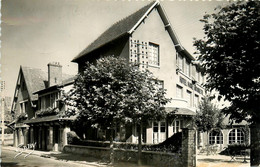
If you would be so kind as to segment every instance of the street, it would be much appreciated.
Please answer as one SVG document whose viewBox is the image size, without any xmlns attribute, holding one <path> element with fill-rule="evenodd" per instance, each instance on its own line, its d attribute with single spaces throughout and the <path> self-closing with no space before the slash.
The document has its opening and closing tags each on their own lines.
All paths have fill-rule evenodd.
<svg viewBox="0 0 260 167">
<path fill-rule="evenodd" d="M 59 154 L 48 153 L 39 151 L 34 151 L 39 155 L 30 155 L 24 158 L 25 154 L 20 155 L 14 158 L 17 154 L 14 148 L 10 147 L 2 148 L 1 157 L 1 166 L 4 167 L 97 167 L 97 166 L 101 167 L 105 167 L 108 165 L 101 162 L 101 160 L 92 157 L 72 154 L 59 153 Z M 239 159 L 235 162 L 231 161 L 229 156 L 217 155 L 208 156 L 204 155 L 198 155 L 197 167 L 216 167 L 220 166 L 231 167 L 250 167 L 249 161 L 248 159 L 248 163 L 243 163 L 243 159 Z M 135 163 L 117 162 L 114 167 L 135 167 L 136 165 Z M 148 166 L 144 165 L 141 167 L 152 167 Z M 44 157 L 39 156 L 43 155 Z"/>
<path fill-rule="evenodd" d="M 1 156 L 1 166 L 4 167 L 73 167 L 92 167 L 94 166 L 85 165 L 77 163 L 61 161 L 62 160 L 57 160 L 49 158 L 40 157 L 35 155 L 30 155 L 25 158 L 23 157 L 27 154 L 23 154 L 15 158 L 14 158 L 17 153 L 11 150 L 2 149 Z"/>
</svg>

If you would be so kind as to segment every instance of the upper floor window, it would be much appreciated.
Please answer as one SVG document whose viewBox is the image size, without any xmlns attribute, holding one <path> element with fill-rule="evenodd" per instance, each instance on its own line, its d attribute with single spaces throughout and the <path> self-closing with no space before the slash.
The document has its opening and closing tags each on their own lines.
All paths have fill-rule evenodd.
<svg viewBox="0 0 260 167">
<path fill-rule="evenodd" d="M 184 73 L 188 76 L 190 76 L 190 64 L 186 59 L 185 63 L 186 61 L 185 66 L 185 68 Z"/>
<path fill-rule="evenodd" d="M 187 90 L 187 97 L 186 97 L 188 105 L 189 106 L 191 107 L 192 105 L 192 93 L 191 92 Z"/>
<path fill-rule="evenodd" d="M 195 108 L 199 107 L 199 96 L 197 95 L 195 95 L 194 103 L 194 107 L 197 107 Z"/>
<path fill-rule="evenodd" d="M 244 143 L 244 132 L 242 130 L 238 129 L 234 129 L 230 131 L 229 136 L 229 144 L 236 143 L 240 143 L 238 144 Z"/>
<path fill-rule="evenodd" d="M 184 58 L 180 55 L 178 55 L 178 62 L 177 60 L 178 64 L 178 68 L 183 71 L 184 71 Z"/>
<path fill-rule="evenodd" d="M 58 97 L 59 99 L 59 93 L 57 92 L 49 94 L 48 94 L 40 97 L 39 99 L 39 103 L 40 109 L 48 109 L 46 108 L 51 107 L 53 108 L 58 107 L 57 102 Z"/>
<path fill-rule="evenodd" d="M 200 75 L 201 75 L 199 71 L 196 69 L 195 70 L 195 80 L 200 83 Z"/>
<path fill-rule="evenodd" d="M 149 57 L 148 59 L 149 65 L 159 66 L 159 45 L 153 43 L 149 43 Z"/>
<path fill-rule="evenodd" d="M 179 98 L 183 98 L 183 88 L 181 86 L 177 85 L 176 90 L 176 97 Z"/>
<path fill-rule="evenodd" d="M 28 106 L 28 101 L 26 100 L 27 101 L 20 102 L 20 113 L 26 113 L 26 111 L 28 107 L 27 104 Z"/>
</svg>

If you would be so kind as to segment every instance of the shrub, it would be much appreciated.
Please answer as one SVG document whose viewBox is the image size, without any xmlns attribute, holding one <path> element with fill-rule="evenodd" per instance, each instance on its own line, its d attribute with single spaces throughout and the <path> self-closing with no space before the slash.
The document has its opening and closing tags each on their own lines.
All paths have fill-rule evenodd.
<svg viewBox="0 0 260 167">
<path fill-rule="evenodd" d="M 79 145 L 81 140 L 80 139 L 77 134 L 73 131 L 71 131 L 67 133 L 67 138 L 68 144 L 72 144 Z"/>
<path fill-rule="evenodd" d="M 170 153 L 178 152 L 181 148 L 182 137 L 182 133 L 180 132 L 175 134 L 174 135 L 167 139 L 163 142 L 158 144 L 143 144 L 142 146 L 142 150 L 144 151 L 148 151 L 167 152 L 172 152 Z M 72 132 L 74 133 L 70 135 L 77 136 L 75 140 L 69 139 L 68 140 L 69 144 L 86 146 L 101 147 L 107 147 L 107 149 L 110 145 L 109 141 L 98 141 L 82 140 L 78 137 L 75 132 Z M 114 144 L 114 148 L 123 149 L 134 150 L 138 150 L 138 144 L 133 143 L 115 142 Z"/>
<path fill-rule="evenodd" d="M 231 155 L 229 154 L 235 155 L 239 155 L 241 154 L 241 150 L 249 149 L 251 147 L 247 144 L 238 144 L 237 143 L 233 144 L 228 145 L 228 147 L 224 150 L 221 152 L 219 153 L 222 155 Z"/>
<path fill-rule="evenodd" d="M 37 113 L 35 114 L 39 117 L 48 116 L 55 115 L 59 113 L 59 109 L 57 108 L 48 107 L 47 109 L 35 112 Z"/>
</svg>

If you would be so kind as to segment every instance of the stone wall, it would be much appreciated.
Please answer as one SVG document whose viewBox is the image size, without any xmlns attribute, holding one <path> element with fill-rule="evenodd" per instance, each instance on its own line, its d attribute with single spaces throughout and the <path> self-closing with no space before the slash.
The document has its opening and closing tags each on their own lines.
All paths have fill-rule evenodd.
<svg viewBox="0 0 260 167">
<path fill-rule="evenodd" d="M 151 152 L 153 151 L 143 151 L 142 154 L 142 163 L 147 165 L 160 166 L 179 167 L 183 167 L 182 162 L 181 154 L 175 153 Z M 109 148 L 96 147 L 86 146 L 68 145 L 64 147 L 63 151 L 67 153 L 79 154 L 87 156 L 90 156 L 98 158 L 102 160 L 109 160 L 110 150 Z M 137 162 L 138 157 L 138 151 L 134 150 L 116 149 L 114 150 L 115 160 L 116 161 L 122 161 L 133 162 L 133 163 Z"/>
<path fill-rule="evenodd" d="M 183 129 L 183 134 L 182 138 L 183 138 L 182 144 L 181 153 L 167 153 L 163 152 L 143 151 L 142 154 L 142 163 L 148 165 L 158 166 L 181 167 L 191 167 L 196 166 L 196 140 L 195 142 L 196 135 L 195 130 L 189 129 Z M 75 154 L 80 154 L 82 155 L 95 157 L 100 159 L 101 160 L 109 160 L 110 150 L 109 148 L 98 147 L 86 146 L 71 145 L 67 145 L 63 147 L 63 152 Z M 115 156 L 115 161 L 137 162 L 138 152 L 139 151 L 133 150 L 117 149 L 116 148 L 114 152 Z"/>
</svg>

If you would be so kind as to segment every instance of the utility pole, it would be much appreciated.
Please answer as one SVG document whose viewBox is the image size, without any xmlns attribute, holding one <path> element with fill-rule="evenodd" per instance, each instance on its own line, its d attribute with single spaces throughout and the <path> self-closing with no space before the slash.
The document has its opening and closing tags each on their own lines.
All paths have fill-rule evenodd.
<svg viewBox="0 0 260 167">
<path fill-rule="evenodd" d="M 5 81 L 1 81 L 1 119 L 2 125 L 1 123 L 2 129 L 1 128 L 2 132 L 1 135 L 2 147 L 4 144 L 4 131 L 5 127 L 4 122 L 4 114 L 5 110 L 4 112 L 5 98 L 4 94 L 5 86 Z"/>
</svg>

